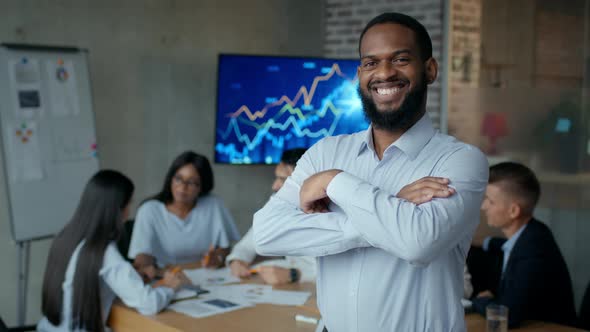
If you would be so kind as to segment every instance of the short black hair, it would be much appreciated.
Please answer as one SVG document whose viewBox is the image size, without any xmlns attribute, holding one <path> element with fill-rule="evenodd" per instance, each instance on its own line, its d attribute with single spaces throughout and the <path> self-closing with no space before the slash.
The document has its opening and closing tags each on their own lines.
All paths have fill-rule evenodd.
<svg viewBox="0 0 590 332">
<path fill-rule="evenodd" d="M 297 162 L 306 151 L 308 149 L 302 148 L 294 148 L 296 149 L 291 149 L 283 151 L 281 158 L 281 162 L 294 167 L 295 166 Z"/>
<path fill-rule="evenodd" d="M 502 162 L 490 167 L 489 178 L 489 183 L 498 185 L 505 191 L 523 200 L 525 204 L 523 207 L 526 213 L 532 214 L 535 207 L 540 197 L 541 193 L 540 183 L 532 170 L 522 164 L 514 162 Z"/>
<path fill-rule="evenodd" d="M 398 24 L 407 27 L 415 33 L 415 38 L 419 48 L 421 59 L 425 61 L 432 57 L 432 43 L 431 38 L 424 26 L 414 18 L 404 14 L 393 12 L 381 14 L 369 21 L 361 33 L 358 46 L 359 52 L 359 56 L 361 56 L 361 46 L 362 40 L 366 32 L 372 27 L 379 24 Z"/>
</svg>

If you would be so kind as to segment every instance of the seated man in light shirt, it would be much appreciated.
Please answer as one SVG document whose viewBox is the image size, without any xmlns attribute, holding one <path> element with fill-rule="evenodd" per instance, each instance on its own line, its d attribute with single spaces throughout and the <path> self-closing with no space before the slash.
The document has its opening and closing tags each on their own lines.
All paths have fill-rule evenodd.
<svg viewBox="0 0 590 332">
<path fill-rule="evenodd" d="M 265 283 L 273 285 L 278 284 L 282 284 L 299 281 L 315 281 L 316 269 L 315 257 L 285 257 L 285 259 L 275 259 L 264 261 L 253 268 L 251 265 L 255 260 L 257 255 L 255 250 L 252 229 L 250 229 L 238 243 L 234 247 L 231 253 L 226 259 L 233 275 L 240 277 L 246 277 L 250 276 L 253 270 L 257 271 Z M 293 149 L 284 151 L 281 157 L 281 162 L 275 167 L 275 179 L 272 185 L 273 192 L 277 192 L 282 186 L 284 182 L 291 174 L 297 162 L 306 150 L 301 149 Z"/>
</svg>

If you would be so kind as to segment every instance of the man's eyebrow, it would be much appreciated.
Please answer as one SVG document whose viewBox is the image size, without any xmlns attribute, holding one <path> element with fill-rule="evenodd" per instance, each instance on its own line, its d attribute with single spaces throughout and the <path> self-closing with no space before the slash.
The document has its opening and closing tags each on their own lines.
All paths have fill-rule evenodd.
<svg viewBox="0 0 590 332">
<path fill-rule="evenodd" d="M 406 53 L 410 55 L 412 54 L 412 51 L 409 49 L 401 49 L 403 50 L 398 50 L 394 52 L 393 52 L 389 55 L 393 57 Z M 370 59 L 377 58 L 377 55 L 373 55 L 369 54 L 361 57 L 361 60 L 368 58 Z"/>
</svg>

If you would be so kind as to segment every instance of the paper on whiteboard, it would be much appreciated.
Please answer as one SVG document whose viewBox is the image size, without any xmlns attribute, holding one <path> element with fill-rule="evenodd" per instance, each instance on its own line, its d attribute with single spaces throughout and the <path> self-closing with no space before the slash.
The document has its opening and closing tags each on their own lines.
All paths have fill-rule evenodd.
<svg viewBox="0 0 590 332">
<path fill-rule="evenodd" d="M 23 57 L 19 59 L 13 59 L 8 62 L 9 68 L 9 80 L 14 111 L 16 119 L 31 119 L 43 113 L 43 106 L 41 86 L 40 68 L 39 61 L 33 58 Z"/>
<path fill-rule="evenodd" d="M 76 75 L 72 61 L 59 58 L 54 60 L 48 60 L 46 64 L 48 79 L 49 89 L 50 109 L 53 116 L 65 116 L 78 115 L 80 111 L 79 108 L 79 102 Z"/>
<path fill-rule="evenodd" d="M 67 161 L 71 161 L 86 160 L 94 157 L 96 137 L 86 128 L 78 125 L 78 118 L 72 116 L 70 117 L 61 117 L 59 121 L 55 121 L 53 127 L 47 130 L 51 132 L 51 160 L 60 162 Z"/>
<path fill-rule="evenodd" d="M 17 124 L 8 125 L 6 129 L 8 134 L 9 151 L 10 155 L 7 158 L 10 164 L 10 169 L 9 176 L 12 183 L 28 182 L 42 180 L 44 176 L 42 166 L 39 143 L 38 125 L 33 121 L 24 121 L 16 125 Z"/>
</svg>

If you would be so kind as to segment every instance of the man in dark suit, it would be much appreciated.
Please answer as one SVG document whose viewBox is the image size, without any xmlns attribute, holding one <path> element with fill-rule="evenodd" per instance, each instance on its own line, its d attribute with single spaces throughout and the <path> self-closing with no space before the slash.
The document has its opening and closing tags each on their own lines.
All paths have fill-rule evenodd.
<svg viewBox="0 0 590 332">
<path fill-rule="evenodd" d="M 484 243 L 484 250 L 491 254 L 497 254 L 502 260 L 500 281 L 495 293 L 491 290 L 480 292 L 473 301 L 473 306 L 476 311 L 484 315 L 486 306 L 491 303 L 506 305 L 509 309 L 509 326 L 514 327 L 524 320 L 548 321 L 568 325 L 574 324 L 576 318 L 571 280 L 566 264 L 549 228 L 533 218 L 533 211 L 540 195 L 540 185 L 533 172 L 521 164 L 506 162 L 490 167 L 490 175 L 482 210 L 490 226 L 499 228 L 507 239 L 489 238 Z"/>
</svg>

